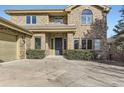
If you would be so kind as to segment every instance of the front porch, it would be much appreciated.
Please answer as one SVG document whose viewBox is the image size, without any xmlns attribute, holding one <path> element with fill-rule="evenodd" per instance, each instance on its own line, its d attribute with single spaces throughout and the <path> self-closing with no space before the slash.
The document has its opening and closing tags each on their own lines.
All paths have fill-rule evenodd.
<svg viewBox="0 0 124 93">
<path fill-rule="evenodd" d="M 68 49 L 73 49 L 73 33 L 65 33 L 67 32 L 60 33 L 54 32 L 56 33 L 48 33 L 44 34 L 46 35 L 46 40 L 45 45 L 46 55 L 62 55 L 64 52 L 65 51 Z"/>
<path fill-rule="evenodd" d="M 44 50 L 46 51 L 46 55 L 61 55 L 65 52 L 64 51 L 68 49 L 69 50 L 74 49 L 73 42 L 73 37 L 76 30 L 76 27 L 74 25 L 60 24 L 45 24 L 47 25 L 33 26 L 27 27 L 28 29 L 34 33 L 32 40 L 32 49 L 36 49 L 35 46 L 36 45 L 35 38 L 40 38 L 40 42 L 39 46 L 40 48 L 38 49 Z"/>
</svg>

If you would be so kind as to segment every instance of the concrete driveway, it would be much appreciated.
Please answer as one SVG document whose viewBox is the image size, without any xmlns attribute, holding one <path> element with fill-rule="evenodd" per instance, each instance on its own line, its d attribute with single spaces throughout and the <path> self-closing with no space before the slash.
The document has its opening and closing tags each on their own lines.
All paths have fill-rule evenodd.
<svg viewBox="0 0 124 93">
<path fill-rule="evenodd" d="M 19 60 L 11 62 L 0 63 L 0 86 L 22 86 L 45 87 L 87 87 L 92 86 L 94 87 L 99 86 L 97 87 L 104 86 L 108 87 L 113 86 L 124 86 L 124 69 L 123 67 L 108 65 L 99 63 L 84 61 L 77 61 L 67 60 L 60 56 L 56 57 L 48 57 L 42 60 L 29 60 L 27 59 L 23 60 Z"/>
</svg>

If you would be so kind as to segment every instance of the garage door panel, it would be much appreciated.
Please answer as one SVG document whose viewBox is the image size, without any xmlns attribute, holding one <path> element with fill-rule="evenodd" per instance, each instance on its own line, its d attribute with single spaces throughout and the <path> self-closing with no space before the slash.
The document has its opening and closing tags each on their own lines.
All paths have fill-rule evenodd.
<svg viewBox="0 0 124 93">
<path fill-rule="evenodd" d="M 5 41 L 14 42 L 18 41 L 16 39 L 16 36 L 8 34 L 2 33 L 0 33 L 0 40 Z"/>
<path fill-rule="evenodd" d="M 17 49 L 16 50 L 17 45 L 15 44 L 17 44 L 16 40 L 16 36 L 6 34 L 2 33 L 0 33 L 0 60 L 3 61 L 8 61 L 16 59 L 16 51 Z"/>
</svg>

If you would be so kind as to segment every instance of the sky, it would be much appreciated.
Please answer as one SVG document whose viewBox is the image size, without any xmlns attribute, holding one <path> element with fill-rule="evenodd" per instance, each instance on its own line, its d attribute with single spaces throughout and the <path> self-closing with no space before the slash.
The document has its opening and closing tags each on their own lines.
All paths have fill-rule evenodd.
<svg viewBox="0 0 124 93">
<path fill-rule="evenodd" d="M 66 5 L 0 5 L 0 17 L 3 17 L 9 20 L 10 18 L 10 16 L 6 14 L 5 14 L 4 10 L 9 9 L 62 9 L 68 6 Z M 110 6 L 111 8 L 111 9 L 107 16 L 108 27 L 107 36 L 108 38 L 114 35 L 115 33 L 113 31 L 114 26 L 115 26 L 120 18 L 120 15 L 119 10 L 121 9 L 121 5 L 114 5 Z"/>
</svg>

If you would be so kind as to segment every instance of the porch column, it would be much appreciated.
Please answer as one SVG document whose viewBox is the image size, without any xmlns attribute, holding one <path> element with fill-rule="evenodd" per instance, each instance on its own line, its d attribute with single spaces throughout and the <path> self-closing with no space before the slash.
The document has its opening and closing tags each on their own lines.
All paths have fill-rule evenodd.
<svg viewBox="0 0 124 93">
<path fill-rule="evenodd" d="M 22 59 L 26 58 L 26 41 L 25 43 L 26 39 L 25 41 L 25 36 L 23 35 L 18 35 L 17 40 L 17 59 Z"/>
<path fill-rule="evenodd" d="M 70 50 L 74 49 L 74 45 L 73 42 L 74 44 L 73 39 L 73 33 L 67 33 L 67 49 Z"/>
<path fill-rule="evenodd" d="M 41 49 L 44 50 L 46 49 L 45 44 L 46 46 L 46 34 L 45 33 L 41 33 Z"/>
</svg>

